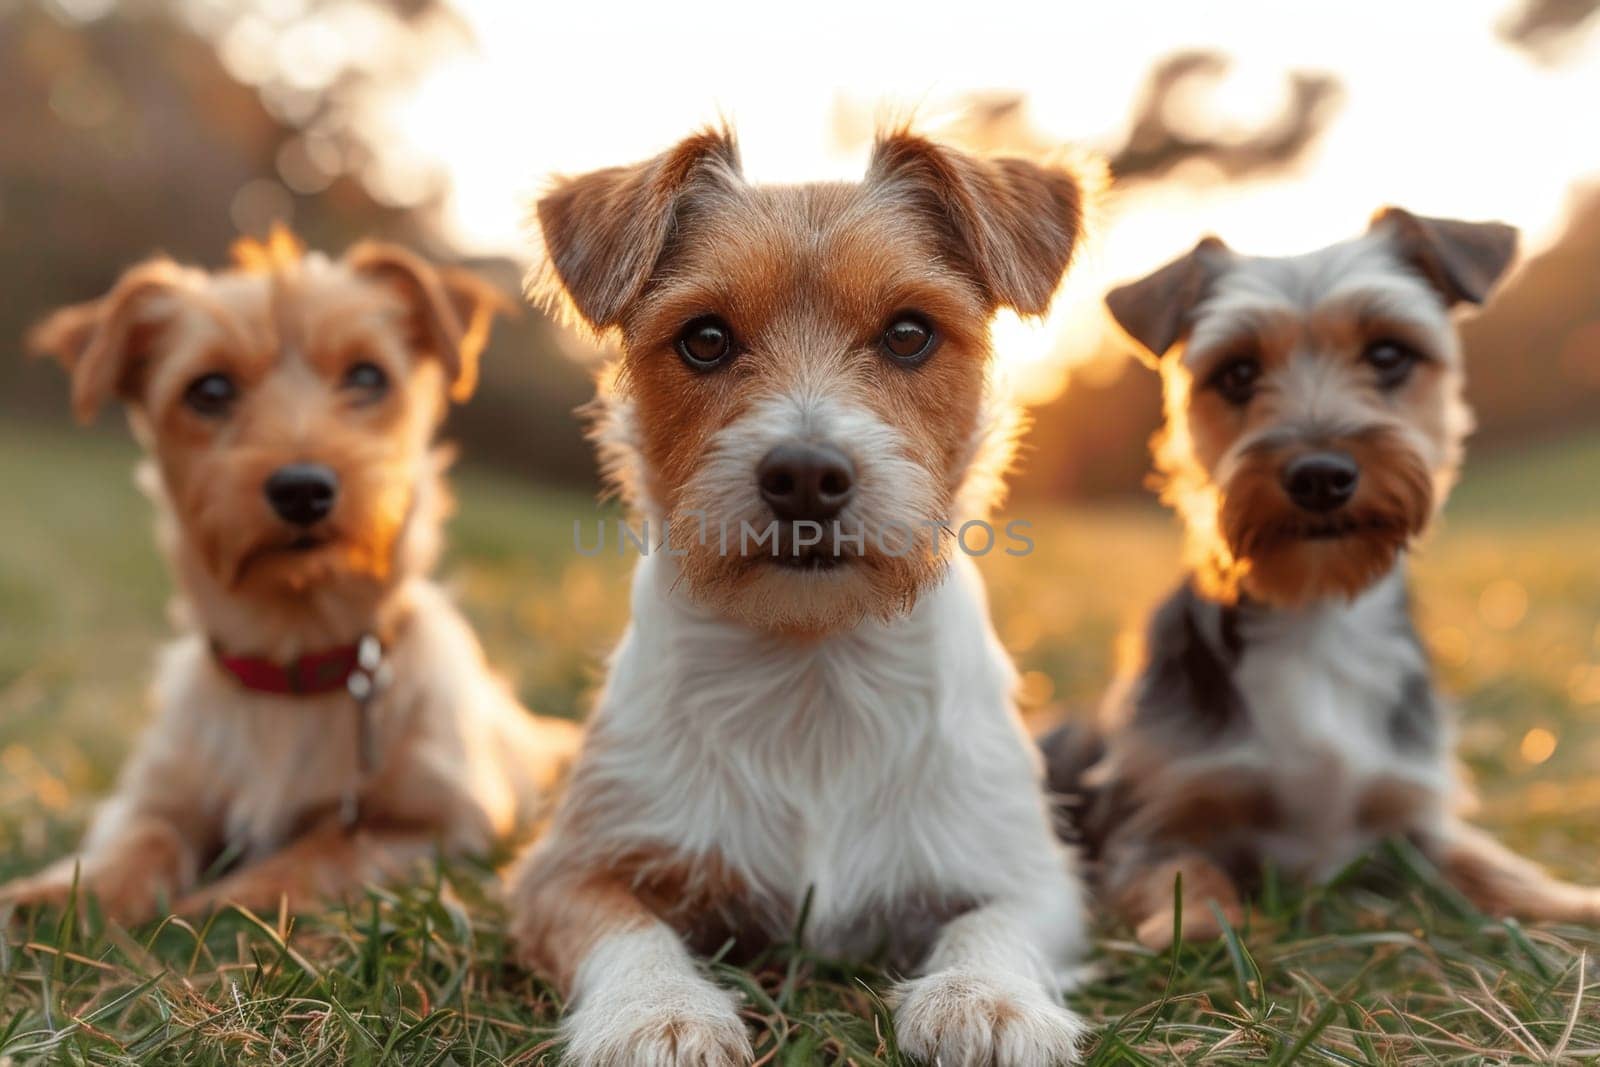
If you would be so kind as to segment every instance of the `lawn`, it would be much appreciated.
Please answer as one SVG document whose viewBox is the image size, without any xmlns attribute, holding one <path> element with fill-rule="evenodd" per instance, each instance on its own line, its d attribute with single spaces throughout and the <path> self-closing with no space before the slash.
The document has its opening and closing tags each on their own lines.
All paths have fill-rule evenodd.
<svg viewBox="0 0 1600 1067">
<path fill-rule="evenodd" d="M 504 963 L 503 915 L 490 898 L 491 872 L 463 865 L 431 873 L 416 889 L 372 893 L 362 905 L 296 921 L 229 913 L 200 928 L 178 920 L 130 931 L 51 918 L 0 926 L 0 1063 L 554 1063 L 555 997 L 537 981 Z M 1074 1003 L 1101 1027 L 1088 1055 L 1092 1063 L 1360 1063 L 1578 1062 L 1600 1058 L 1599 968 L 1585 963 L 1600 931 L 1522 927 L 1473 915 L 1398 848 L 1325 890 L 1271 894 L 1250 926 L 1223 942 L 1155 956 L 1108 927 Z M 1475 465 L 1416 567 L 1423 627 L 1447 685 L 1463 702 L 1462 754 L 1483 799 L 1482 822 L 1568 876 L 1600 880 L 1600 486 L 1600 437 L 1488 458 Z M 66 851 L 140 725 L 146 664 L 165 633 L 166 582 L 151 544 L 148 510 L 128 479 L 134 452 L 120 438 L 6 423 L 0 432 L 0 852 L 0 879 Z M 596 516 L 589 501 L 467 470 L 445 572 L 497 662 L 533 707 L 576 717 L 625 615 L 624 559 L 579 557 L 572 549 L 572 521 Z M 1121 636 L 1175 577 L 1176 531 L 1154 506 L 1066 510 L 1018 504 L 1007 517 L 1033 521 L 1034 555 L 985 559 L 999 630 L 1025 670 L 1025 699 L 1041 725 L 1049 706 L 1091 704 L 1127 643 Z M 887 978 L 787 947 L 748 973 L 716 965 L 718 979 L 741 988 L 763 1063 L 896 1063 L 879 994 Z"/>
</svg>

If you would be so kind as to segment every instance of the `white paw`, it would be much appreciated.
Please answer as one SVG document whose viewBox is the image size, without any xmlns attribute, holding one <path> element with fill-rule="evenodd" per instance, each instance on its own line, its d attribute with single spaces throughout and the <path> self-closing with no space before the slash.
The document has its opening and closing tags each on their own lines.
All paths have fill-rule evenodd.
<svg viewBox="0 0 1600 1067">
<path fill-rule="evenodd" d="M 563 1062 L 578 1067 L 739 1067 L 751 1063 L 754 1058 L 746 1031 L 734 1007 L 736 997 L 697 975 L 661 976 L 638 988 L 609 990 L 581 1002 L 562 1025 L 567 1051 Z"/>
<path fill-rule="evenodd" d="M 949 969 L 907 982 L 896 990 L 895 1028 L 899 1049 L 933 1067 L 1055 1067 L 1079 1062 L 1078 1046 L 1088 1030 L 1081 1018 L 1055 1001 L 1038 983 L 1010 974 Z"/>
</svg>

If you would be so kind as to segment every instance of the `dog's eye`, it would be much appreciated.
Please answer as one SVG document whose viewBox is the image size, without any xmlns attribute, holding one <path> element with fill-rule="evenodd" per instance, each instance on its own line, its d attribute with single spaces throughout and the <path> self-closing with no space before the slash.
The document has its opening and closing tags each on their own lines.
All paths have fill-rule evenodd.
<svg viewBox="0 0 1600 1067">
<path fill-rule="evenodd" d="M 1406 381 L 1421 358 L 1419 354 L 1404 344 L 1391 340 L 1380 340 L 1369 344 L 1363 353 L 1363 359 L 1375 369 L 1379 386 L 1386 390 L 1397 388 Z"/>
<path fill-rule="evenodd" d="M 219 417 L 226 414 L 237 397 L 238 391 L 236 385 L 228 375 L 220 373 L 210 373 L 197 378 L 187 386 L 183 395 L 183 401 L 191 410 L 208 417 Z"/>
<path fill-rule="evenodd" d="M 703 316 L 690 322 L 679 336 L 675 346 L 678 353 L 685 363 L 695 370 L 708 371 L 724 364 L 733 354 L 733 338 L 731 330 L 725 321 L 715 316 Z"/>
<path fill-rule="evenodd" d="M 1262 371 L 1260 361 L 1254 357 L 1240 357 L 1229 361 L 1211 377 L 1210 383 L 1228 402 L 1237 406 L 1247 405 L 1253 397 Z"/>
<path fill-rule="evenodd" d="M 387 391 L 389 381 L 386 372 L 380 367 L 370 361 L 360 361 L 347 368 L 340 387 L 360 391 L 373 400 Z"/>
<path fill-rule="evenodd" d="M 921 364 L 931 354 L 936 338 L 935 333 L 930 324 L 920 316 L 912 314 L 903 314 L 896 317 L 882 335 L 881 344 L 885 352 L 898 362 L 909 365 Z"/>
</svg>

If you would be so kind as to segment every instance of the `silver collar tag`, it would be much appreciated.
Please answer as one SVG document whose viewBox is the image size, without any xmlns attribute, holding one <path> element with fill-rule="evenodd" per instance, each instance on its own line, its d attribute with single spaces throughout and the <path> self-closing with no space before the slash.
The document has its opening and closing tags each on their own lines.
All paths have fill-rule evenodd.
<svg viewBox="0 0 1600 1067">
<path fill-rule="evenodd" d="M 383 646 L 375 634 L 362 635 L 357 647 L 357 662 L 346 681 L 346 687 L 355 704 L 358 760 L 357 774 L 342 796 L 340 806 L 340 824 L 346 831 L 354 827 L 360 816 L 359 794 L 375 767 L 376 757 L 371 705 L 392 678 L 392 669 L 384 657 Z"/>
</svg>

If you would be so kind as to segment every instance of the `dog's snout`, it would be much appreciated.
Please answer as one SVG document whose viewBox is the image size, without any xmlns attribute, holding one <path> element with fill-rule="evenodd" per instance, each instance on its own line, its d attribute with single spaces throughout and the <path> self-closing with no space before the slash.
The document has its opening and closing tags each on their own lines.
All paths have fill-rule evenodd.
<svg viewBox="0 0 1600 1067">
<path fill-rule="evenodd" d="M 787 444 L 776 447 L 765 456 L 758 467 L 757 478 L 761 495 L 778 518 L 793 521 L 823 521 L 836 517 L 849 501 L 854 488 L 854 470 L 849 458 L 836 448 L 817 444 Z"/>
<path fill-rule="evenodd" d="M 286 521 L 301 526 L 311 526 L 325 518 L 331 513 L 338 493 L 338 480 L 334 472 L 326 466 L 309 463 L 297 463 L 278 468 L 266 480 L 264 486 L 265 495 L 276 514 Z"/>
<path fill-rule="evenodd" d="M 1282 484 L 1292 501 L 1303 510 L 1318 513 L 1331 512 L 1345 505 L 1354 495 L 1359 478 L 1359 467 L 1353 458 L 1343 452 L 1315 452 L 1296 457 L 1285 466 L 1282 473 Z"/>
</svg>

